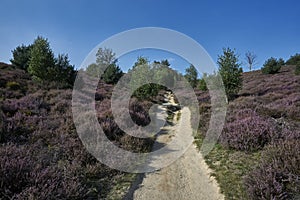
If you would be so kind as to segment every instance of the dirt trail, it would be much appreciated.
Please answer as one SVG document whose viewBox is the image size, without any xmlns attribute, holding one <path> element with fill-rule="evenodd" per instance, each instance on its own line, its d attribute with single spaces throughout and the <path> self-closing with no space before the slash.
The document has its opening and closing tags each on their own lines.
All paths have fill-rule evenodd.
<svg viewBox="0 0 300 200">
<path fill-rule="evenodd" d="M 175 200 L 186 200 L 184 199 L 193 200 L 220 200 L 224 199 L 224 195 L 220 194 L 217 182 L 210 175 L 210 171 L 202 156 L 198 151 L 194 145 L 191 145 L 189 149 L 177 160 L 169 166 L 158 171 L 146 173 L 144 178 L 138 189 L 133 193 L 133 199 L 140 200 L 166 200 L 170 199 Z M 176 131 L 180 130 L 184 130 L 186 134 L 192 135 L 192 129 L 190 125 L 190 110 L 184 107 L 180 112 L 182 117 L 175 127 L 165 127 L 169 130 L 169 135 L 163 135 L 158 137 L 158 141 L 167 143 L 176 135 Z M 174 103 L 171 98 L 170 102 Z M 177 118 L 176 114 L 173 118 Z"/>
</svg>

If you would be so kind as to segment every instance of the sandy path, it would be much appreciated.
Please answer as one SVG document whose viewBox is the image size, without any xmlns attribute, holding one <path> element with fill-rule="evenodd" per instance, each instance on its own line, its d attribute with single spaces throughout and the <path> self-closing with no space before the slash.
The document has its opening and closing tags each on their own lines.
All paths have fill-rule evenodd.
<svg viewBox="0 0 300 200">
<path fill-rule="evenodd" d="M 133 198 L 139 200 L 165 200 L 169 199 L 176 200 L 186 200 L 184 199 L 193 200 L 220 200 L 225 198 L 219 191 L 218 185 L 212 176 L 210 178 L 210 171 L 202 156 L 193 144 L 183 155 L 171 165 L 158 171 L 146 173 L 144 178 L 138 189 L 133 193 Z M 189 116 L 187 117 L 181 117 L 180 123 L 171 130 L 173 128 L 168 127 L 170 134 L 158 138 L 159 141 L 169 142 L 170 138 L 175 136 L 177 130 L 184 130 L 185 133 L 192 135 L 192 129 L 190 125 L 190 114 L 189 109 L 185 108 L 181 110 L 181 116 Z M 178 126 L 183 126 L 179 128 Z"/>
</svg>

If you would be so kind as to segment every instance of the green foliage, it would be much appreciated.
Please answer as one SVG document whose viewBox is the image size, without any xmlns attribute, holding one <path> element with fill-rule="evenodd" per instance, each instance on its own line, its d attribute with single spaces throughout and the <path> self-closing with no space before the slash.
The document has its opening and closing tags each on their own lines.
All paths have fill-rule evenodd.
<svg viewBox="0 0 300 200">
<path fill-rule="evenodd" d="M 280 66 L 284 66 L 285 65 L 285 61 L 281 58 L 278 59 L 278 63 Z"/>
<path fill-rule="evenodd" d="M 262 72 L 262 73 L 267 74 L 273 74 L 278 73 L 281 68 L 282 65 L 284 65 L 284 63 L 283 59 L 279 58 L 281 59 L 278 60 L 272 57 L 268 59 L 264 64 L 262 70 L 261 68 Z"/>
<path fill-rule="evenodd" d="M 22 44 L 23 45 L 16 47 L 12 52 L 13 56 L 14 57 L 10 60 L 13 65 L 25 70 L 27 70 L 27 69 L 29 65 L 30 55 L 32 47 L 32 45 L 30 45 L 26 46 Z"/>
<path fill-rule="evenodd" d="M 21 88 L 19 83 L 18 83 L 14 81 L 10 81 L 6 83 L 6 87 L 12 90 L 17 90 Z"/>
<path fill-rule="evenodd" d="M 158 95 L 159 90 L 166 89 L 166 86 L 173 87 L 174 83 L 178 78 L 178 76 L 176 72 L 170 68 L 169 69 L 170 64 L 169 64 L 168 60 L 162 60 L 161 62 L 155 61 L 151 65 L 147 58 L 143 57 L 138 57 L 138 58 L 133 67 L 129 72 L 131 76 L 130 82 L 130 86 L 132 90 L 134 90 L 133 96 L 137 97 L 139 99 L 143 99 L 143 98 L 147 99 L 154 96 Z M 154 82 L 156 83 L 144 84 L 147 82 Z"/>
<path fill-rule="evenodd" d="M 86 69 L 86 73 L 91 76 L 96 77 L 98 77 L 99 79 L 100 70 L 99 66 L 95 63 L 93 63 L 89 65 Z"/>
<path fill-rule="evenodd" d="M 122 77 L 123 73 L 119 66 L 117 64 L 117 60 L 115 57 L 115 53 L 110 49 L 104 48 L 99 48 L 96 54 L 96 63 L 93 63 L 88 66 L 86 70 L 87 74 L 91 76 L 103 79 L 106 83 L 111 84 L 116 84 L 119 80 Z"/>
<path fill-rule="evenodd" d="M 33 44 L 27 47 L 24 46 L 16 49 L 15 52 L 16 55 L 21 55 L 24 57 L 18 56 L 14 56 L 14 61 L 15 63 L 18 57 L 18 60 L 24 59 L 23 61 L 27 60 L 24 58 L 26 54 L 27 55 L 28 61 L 28 66 L 27 71 L 32 75 L 34 80 L 41 82 L 55 82 L 55 85 L 61 87 L 71 87 L 75 79 L 76 73 L 72 64 L 71 66 L 69 60 L 68 55 L 63 54 L 59 54 L 57 58 L 54 57 L 54 54 L 51 49 L 48 40 L 44 38 L 39 36 L 34 42 Z M 29 51 L 30 48 L 30 52 L 29 56 L 25 53 L 21 54 L 17 52 L 22 52 L 26 50 Z M 20 50 L 23 49 L 23 51 Z"/>
<path fill-rule="evenodd" d="M 287 65 L 297 65 L 300 61 L 300 54 L 296 53 L 296 54 L 290 57 L 286 62 Z"/>
<path fill-rule="evenodd" d="M 197 85 L 198 80 L 197 78 L 198 74 L 196 69 L 193 65 L 189 65 L 191 66 L 185 70 L 185 74 L 186 73 L 184 77 L 186 78 L 189 83 L 190 83 L 191 87 L 195 88 Z"/>
<path fill-rule="evenodd" d="M 110 84 L 116 84 L 119 80 L 122 77 L 123 73 L 119 67 L 119 66 L 116 65 L 116 63 L 112 63 L 114 64 L 110 64 L 106 69 L 102 77 L 105 82 L 105 83 Z"/>
<path fill-rule="evenodd" d="M 154 61 L 153 66 L 153 80 L 157 82 L 162 86 L 163 85 L 171 87 L 175 85 L 174 84 L 177 79 L 177 73 L 169 67 L 170 65 L 168 61 L 169 60 L 163 60 L 160 62 Z M 161 87 L 161 89 L 166 89 L 165 87 Z"/>
<path fill-rule="evenodd" d="M 242 75 L 243 71 L 239 62 L 238 57 L 234 51 L 229 48 L 224 48 L 223 51 L 223 55 L 219 56 L 217 62 L 219 66 L 219 72 L 222 78 L 227 96 L 231 100 L 239 91 L 242 87 L 242 80 L 243 82 Z"/>
<path fill-rule="evenodd" d="M 295 73 L 296 75 L 300 75 L 300 61 L 299 61 L 296 66 Z"/>
<path fill-rule="evenodd" d="M 206 76 L 207 78 L 207 74 L 204 73 L 202 78 L 199 80 L 198 84 L 198 88 L 203 91 L 207 91 L 208 90 L 207 85 L 205 79 Z"/>
<path fill-rule="evenodd" d="M 116 62 L 115 54 L 112 50 L 112 49 L 105 48 L 103 49 L 104 48 L 99 48 L 96 54 L 96 63 L 99 65 L 108 65 L 113 63 Z"/>
<path fill-rule="evenodd" d="M 70 87 L 72 86 L 75 80 L 76 76 L 76 72 L 73 65 L 71 65 L 67 54 L 59 54 L 57 58 L 55 58 L 55 66 L 53 70 L 55 70 L 53 74 L 54 74 L 54 80 L 57 81 L 61 82 L 63 86 Z"/>
<path fill-rule="evenodd" d="M 43 38 L 39 36 L 34 42 L 32 46 L 32 50 L 31 51 L 28 72 L 37 79 L 40 80 L 52 80 L 54 79 L 55 63 L 54 55 L 50 47 L 48 40 Z"/>
<path fill-rule="evenodd" d="M 134 90 L 133 96 L 138 97 L 136 98 L 141 99 L 145 98 L 146 99 L 156 95 L 158 92 L 158 86 L 157 88 L 155 84 L 143 84 L 147 81 L 150 81 L 153 76 L 149 62 L 146 58 L 142 57 L 138 57 L 138 58 L 134 65 L 132 70 L 129 71 L 133 74 L 131 74 L 130 85 L 131 89 Z"/>
</svg>

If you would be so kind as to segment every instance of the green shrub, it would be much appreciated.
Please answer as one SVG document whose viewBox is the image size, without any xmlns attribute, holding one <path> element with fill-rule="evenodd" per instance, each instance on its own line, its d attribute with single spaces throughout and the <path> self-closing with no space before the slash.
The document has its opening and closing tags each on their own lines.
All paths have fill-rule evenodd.
<svg viewBox="0 0 300 200">
<path fill-rule="evenodd" d="M 282 65 L 284 65 L 284 63 L 283 59 L 280 59 L 278 60 L 272 57 L 268 59 L 264 64 L 262 70 L 261 68 L 262 72 L 262 73 L 267 74 L 273 74 L 278 73 L 281 68 Z"/>
<path fill-rule="evenodd" d="M 208 90 L 207 85 L 205 81 L 205 78 L 201 78 L 199 81 L 198 86 L 199 89 L 203 91 L 207 91 Z"/>
<path fill-rule="evenodd" d="M 296 66 L 295 73 L 296 75 L 300 75 L 300 61 L 299 61 Z"/>
<path fill-rule="evenodd" d="M 289 65 L 297 65 L 300 61 L 300 54 L 296 53 L 296 54 L 292 56 L 287 60 L 286 64 Z"/>
<path fill-rule="evenodd" d="M 6 87 L 12 90 L 16 90 L 20 89 L 20 84 L 14 81 L 11 81 L 6 83 Z"/>
<path fill-rule="evenodd" d="M 23 45 L 16 47 L 12 52 L 13 56 L 14 57 L 10 60 L 13 65 L 25 70 L 27 70 L 28 66 L 29 66 L 30 54 L 32 47 L 32 45 L 30 45 L 26 46 L 22 44 Z"/>
<path fill-rule="evenodd" d="M 242 75 L 243 71 L 237 55 L 234 50 L 232 50 L 229 48 L 224 48 L 223 51 L 223 55 L 218 56 L 218 60 L 217 62 L 219 66 L 219 72 L 222 78 L 228 99 L 232 100 L 242 87 L 242 81 L 243 83 Z"/>
</svg>

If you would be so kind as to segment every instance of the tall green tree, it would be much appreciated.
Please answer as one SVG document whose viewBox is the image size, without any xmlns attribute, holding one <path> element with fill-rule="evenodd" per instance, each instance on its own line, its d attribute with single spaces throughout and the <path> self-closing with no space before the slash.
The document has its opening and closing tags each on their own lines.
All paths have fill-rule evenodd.
<svg viewBox="0 0 300 200">
<path fill-rule="evenodd" d="M 122 77 L 123 73 L 119 66 L 115 63 L 113 63 L 109 65 L 106 69 L 102 77 L 103 77 L 104 82 L 110 84 L 116 84 L 119 80 Z"/>
<path fill-rule="evenodd" d="M 22 45 L 17 47 L 13 50 L 12 51 L 13 57 L 10 61 L 13 65 L 25 70 L 27 70 L 27 69 L 29 65 L 30 57 L 32 46 L 33 45 L 29 45 L 27 46 L 23 44 Z"/>
<path fill-rule="evenodd" d="M 55 67 L 53 68 L 54 72 L 54 81 L 59 81 L 66 86 L 72 86 L 75 80 L 76 76 L 76 72 L 74 69 L 74 65 L 71 65 L 67 54 L 59 54 L 57 58 L 55 58 Z"/>
<path fill-rule="evenodd" d="M 111 50 L 113 49 L 103 48 L 99 48 L 96 54 L 96 63 L 91 64 L 87 67 L 86 72 L 91 76 L 93 76 L 104 80 L 106 83 L 111 84 L 116 84 L 121 77 L 122 77 L 123 73 L 119 66 L 117 65 L 117 61 L 118 61 L 115 56 L 115 53 Z"/>
<path fill-rule="evenodd" d="M 198 84 L 198 88 L 203 91 L 207 91 L 208 90 L 206 81 L 204 81 L 208 78 L 208 74 L 207 73 L 203 73 L 202 77 L 199 81 Z"/>
<path fill-rule="evenodd" d="M 55 75 L 55 62 L 54 55 L 50 47 L 48 40 L 40 36 L 33 43 L 30 55 L 30 59 L 28 68 L 28 72 L 33 76 L 39 80 L 53 80 L 53 79 Z"/>
<path fill-rule="evenodd" d="M 196 69 L 193 65 L 189 65 L 191 66 L 185 70 L 185 74 L 184 76 L 193 88 L 196 88 L 198 81 L 197 76 L 198 78 L 198 73 Z"/>
<path fill-rule="evenodd" d="M 241 64 L 239 61 L 238 56 L 235 52 L 236 51 L 229 49 L 231 48 L 223 48 L 223 54 L 218 56 L 218 60 L 217 62 L 219 66 L 219 72 L 223 80 L 224 85 L 226 94 L 227 94 L 228 99 L 232 99 L 239 91 L 242 87 L 242 80 L 243 82 L 242 75 L 243 71 L 241 67 L 240 68 Z"/>
<path fill-rule="evenodd" d="M 150 84 L 143 84 L 148 80 L 150 80 L 152 75 L 150 65 L 148 59 L 144 57 L 138 57 L 137 61 L 135 62 L 133 68 L 132 66 L 132 70 L 129 70 L 130 76 L 131 74 L 130 82 L 130 86 L 134 93 L 132 94 L 139 99 L 148 98 L 152 95 L 152 89 Z"/>
</svg>

